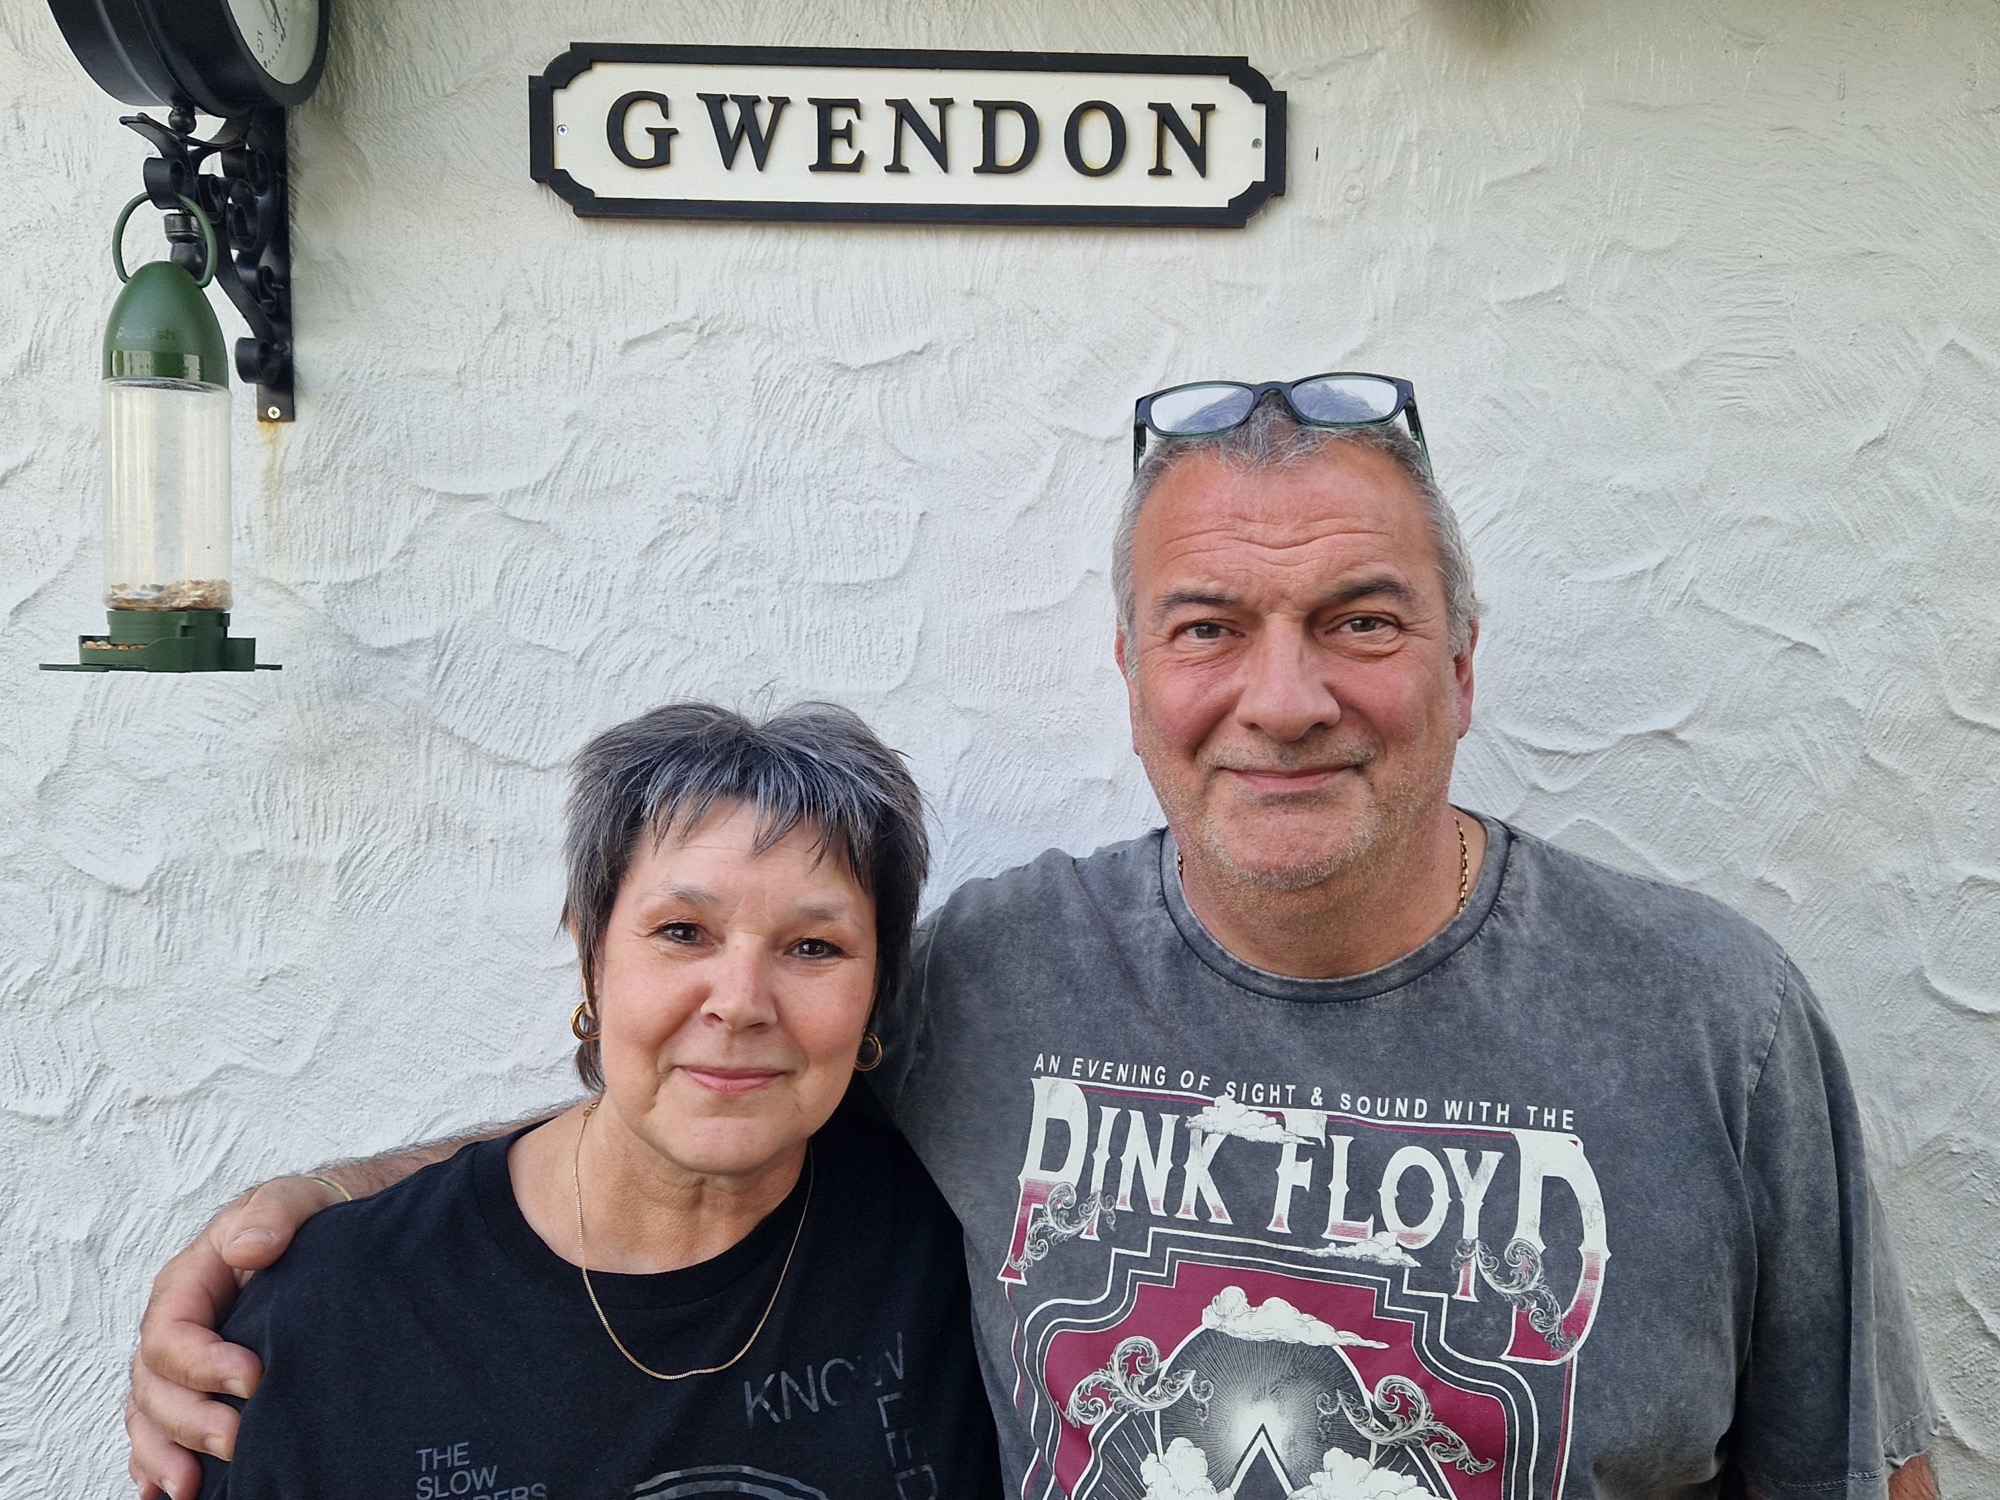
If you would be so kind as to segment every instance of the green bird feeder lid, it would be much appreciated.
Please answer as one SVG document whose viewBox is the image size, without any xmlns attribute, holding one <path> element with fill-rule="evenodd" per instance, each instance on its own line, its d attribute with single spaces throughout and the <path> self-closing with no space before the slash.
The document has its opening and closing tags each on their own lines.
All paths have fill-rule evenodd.
<svg viewBox="0 0 2000 1500">
<path fill-rule="evenodd" d="M 149 200 L 143 193 L 129 202 L 116 220 L 111 243 L 114 265 L 125 286 L 113 307 L 103 343 L 103 377 L 107 379 L 164 379 L 189 381 L 227 388 L 229 381 L 226 351 L 219 323 L 203 291 L 219 266 L 221 249 L 210 217 L 192 200 L 184 196 L 178 201 L 201 228 L 204 244 L 204 275 L 199 282 L 186 270 L 170 261 L 151 261 L 127 274 L 122 247 L 124 229 L 133 211 Z"/>
<path fill-rule="evenodd" d="M 167 260 L 144 263 L 134 271 L 113 307 L 103 344 L 103 377 L 107 379 L 171 379 L 221 386 L 228 385 L 228 370 L 223 332 L 206 296 L 189 272 Z"/>
</svg>

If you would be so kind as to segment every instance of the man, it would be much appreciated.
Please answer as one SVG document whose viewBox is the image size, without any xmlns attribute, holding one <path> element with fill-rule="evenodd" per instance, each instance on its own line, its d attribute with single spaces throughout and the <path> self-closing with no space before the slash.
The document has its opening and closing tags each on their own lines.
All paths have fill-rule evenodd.
<svg viewBox="0 0 2000 1500">
<path fill-rule="evenodd" d="M 1028 1497 L 1407 1497 L 1928 1496 L 1934 1416 L 1869 1183 L 1845 1072 L 1815 1000 L 1774 943 L 1708 900 L 1600 867 L 1448 803 L 1454 745 L 1470 724 L 1477 619 L 1462 539 L 1431 479 L 1407 382 L 1322 376 L 1288 385 L 1179 387 L 1139 403 L 1141 453 L 1114 564 L 1134 741 L 1169 827 L 1081 860 L 1058 854 L 959 890 L 925 929 L 912 979 L 886 1023 L 879 1092 L 960 1215 L 1010 1493 Z M 328 1186 L 282 1178 L 223 1216 L 160 1276 L 135 1365 L 134 1478 L 186 1478 L 166 1435 L 227 1449 L 234 1415 L 196 1390 L 248 1391 L 256 1362 L 210 1334 L 241 1271 L 270 1261 Z M 343 1168 L 342 1191 L 370 1188 L 408 1162 Z"/>
</svg>

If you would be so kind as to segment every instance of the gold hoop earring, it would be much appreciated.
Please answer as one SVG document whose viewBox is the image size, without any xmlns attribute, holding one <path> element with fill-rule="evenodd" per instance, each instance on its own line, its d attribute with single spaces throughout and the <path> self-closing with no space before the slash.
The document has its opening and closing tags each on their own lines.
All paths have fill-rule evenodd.
<svg viewBox="0 0 2000 1500">
<path fill-rule="evenodd" d="M 573 1011 L 570 1024 L 573 1035 L 579 1042 L 587 1043 L 599 1040 L 602 1028 L 594 1027 L 588 1031 L 584 1029 L 585 1018 L 590 1015 L 590 1002 L 586 1000 L 579 1003 Z"/>
<path fill-rule="evenodd" d="M 871 1031 L 866 1031 L 862 1040 L 862 1045 L 855 1064 L 855 1071 L 860 1072 L 869 1072 L 880 1066 L 885 1056 L 886 1050 L 880 1038 Z M 872 1043 L 873 1055 L 865 1062 L 861 1060 Z"/>
</svg>

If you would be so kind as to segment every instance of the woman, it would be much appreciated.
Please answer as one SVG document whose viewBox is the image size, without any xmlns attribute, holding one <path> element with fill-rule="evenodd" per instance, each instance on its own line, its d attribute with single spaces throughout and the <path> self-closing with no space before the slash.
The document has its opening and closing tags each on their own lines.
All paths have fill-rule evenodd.
<svg viewBox="0 0 2000 1500">
<path fill-rule="evenodd" d="M 224 1332 L 264 1358 L 265 1378 L 244 1409 L 233 1464 L 205 1460 L 204 1496 L 502 1500 L 924 1497 L 998 1494 L 993 1432 L 974 1359 L 958 1226 L 901 1140 L 840 1105 L 854 1070 L 881 1058 L 868 1018 L 903 969 L 927 857 L 919 794 L 902 763 L 846 710 L 807 705 L 758 724 L 711 706 L 661 708 L 600 735 L 577 758 L 568 810 L 566 923 L 577 942 L 584 997 L 571 1020 L 590 1100 L 522 1133 L 474 1144 L 390 1190 L 318 1215 L 280 1265 L 251 1280 Z"/>
</svg>

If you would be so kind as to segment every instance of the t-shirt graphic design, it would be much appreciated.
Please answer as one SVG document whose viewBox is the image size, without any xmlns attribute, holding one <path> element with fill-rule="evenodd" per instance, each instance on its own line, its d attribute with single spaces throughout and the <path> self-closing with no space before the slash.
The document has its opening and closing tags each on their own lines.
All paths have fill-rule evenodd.
<svg viewBox="0 0 2000 1500">
<path fill-rule="evenodd" d="M 1560 1494 L 1579 1368 L 1600 1303 L 1609 1255 L 1603 1199 L 1584 1144 L 1564 1111 L 1482 1100 L 1369 1096 L 1043 1054 L 1019 1096 L 1030 1119 L 1011 1244 L 995 1274 L 1015 1312 L 1016 1402 L 1040 1448 L 1023 1497 L 1084 1500 L 1516 1500 Z"/>
<path fill-rule="evenodd" d="M 640 1483 L 631 1490 L 631 1500 L 742 1500 L 742 1496 L 756 1500 L 829 1500 L 824 1491 L 790 1478 L 743 1465 L 721 1464 L 665 1472 Z"/>
</svg>

